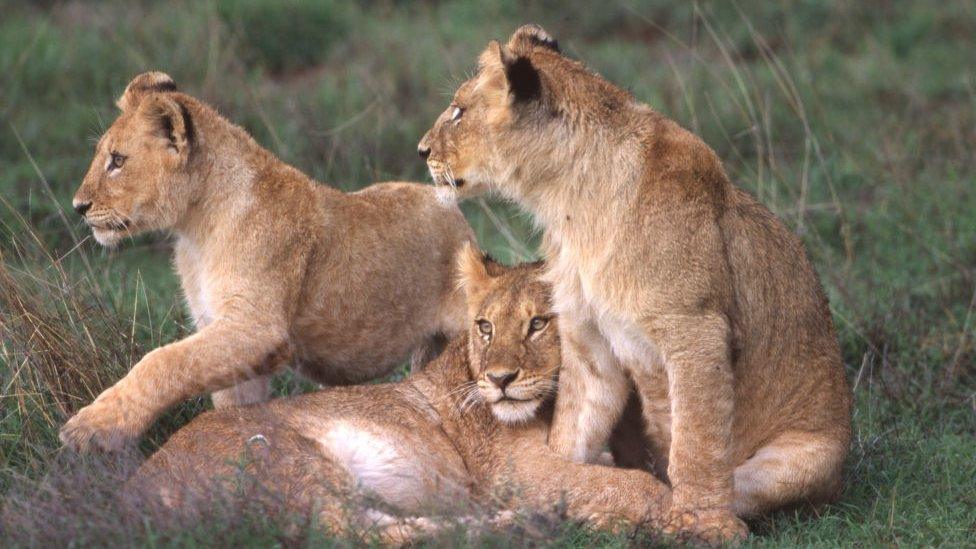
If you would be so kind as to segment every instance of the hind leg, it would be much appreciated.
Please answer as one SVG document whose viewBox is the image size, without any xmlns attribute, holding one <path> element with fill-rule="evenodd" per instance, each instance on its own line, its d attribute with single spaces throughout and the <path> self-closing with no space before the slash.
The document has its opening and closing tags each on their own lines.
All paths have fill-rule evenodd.
<svg viewBox="0 0 976 549">
<path fill-rule="evenodd" d="M 233 387 L 213 392 L 211 396 L 213 404 L 216 409 L 253 404 L 266 401 L 270 395 L 270 387 L 271 375 L 264 375 L 238 383 Z"/>
<path fill-rule="evenodd" d="M 741 518 L 755 517 L 780 508 L 801 505 L 815 505 L 828 502 L 835 498 L 840 489 L 842 468 L 847 451 L 847 445 L 837 437 L 828 434 L 792 431 L 783 433 L 761 448 L 734 471 L 734 512 Z"/>
</svg>

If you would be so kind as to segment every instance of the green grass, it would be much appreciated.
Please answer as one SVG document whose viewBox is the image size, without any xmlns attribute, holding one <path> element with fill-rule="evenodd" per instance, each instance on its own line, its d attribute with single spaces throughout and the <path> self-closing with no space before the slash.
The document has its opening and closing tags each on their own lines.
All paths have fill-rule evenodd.
<svg viewBox="0 0 976 549">
<path fill-rule="evenodd" d="M 184 89 L 214 104 L 282 158 L 329 185 L 351 190 L 383 179 L 427 179 L 414 147 L 490 38 L 504 38 L 524 22 L 539 22 L 556 36 L 564 50 L 704 137 L 718 152 L 733 180 L 756 194 L 803 237 L 829 294 L 856 398 L 855 431 L 844 497 L 817 517 L 782 513 L 753 525 L 755 545 L 973 545 L 976 538 L 976 161 L 976 5 L 967 1 L 823 2 L 810 0 L 695 4 L 681 0 L 609 3 L 596 11 L 580 0 L 523 7 L 521 2 L 352 3 L 266 0 L 151 3 L 74 1 L 33 3 L 6 1 L 0 21 L 0 475 L 0 486 L 9 501 L 49 485 L 63 466 L 55 434 L 61 422 L 150 349 L 190 331 L 162 235 L 141 237 L 113 252 L 97 248 L 69 209 L 70 198 L 87 168 L 94 140 L 115 116 L 114 100 L 132 76 L 147 69 L 165 69 Z M 175 533 L 149 521 L 124 527 L 144 545 L 237 542 L 254 545 L 329 542 L 311 532 L 297 535 L 251 514 L 250 519 Z M 484 247 L 505 260 L 525 259 L 537 243 L 528 218 L 502 203 L 469 203 L 464 208 Z M 627 545 L 627 537 L 596 536 L 563 524 L 544 530 L 552 546 Z M 142 450 L 149 451 L 206 404 L 196 400 L 169 414 L 153 429 Z M 8 503 L 0 521 L 0 533 L 10 542 L 41 544 L 16 526 L 25 520 Z M 109 544 L 111 526 L 92 519 L 85 538 Z M 530 537 L 484 539 L 483 544 L 547 543 Z M 301 390 L 301 383 L 282 382 L 279 393 Z"/>
</svg>

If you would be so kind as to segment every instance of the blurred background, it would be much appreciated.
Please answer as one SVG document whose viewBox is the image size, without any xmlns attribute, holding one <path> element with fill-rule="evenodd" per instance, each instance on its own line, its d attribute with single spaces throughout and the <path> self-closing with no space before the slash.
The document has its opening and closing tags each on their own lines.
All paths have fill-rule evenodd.
<svg viewBox="0 0 976 549">
<path fill-rule="evenodd" d="M 114 102 L 133 75 L 155 68 L 171 74 L 181 89 L 210 103 L 282 158 L 324 183 L 347 190 L 390 179 L 428 180 L 415 144 L 475 65 L 476 56 L 492 38 L 505 40 L 520 23 L 539 22 L 557 38 L 563 50 L 703 137 L 720 154 L 733 181 L 751 191 L 801 235 L 827 289 L 856 398 L 855 435 L 844 499 L 815 517 L 784 512 L 754 525 L 756 544 L 964 545 L 976 537 L 976 318 L 976 3 L 968 0 L 847 0 L 687 1 L 434 2 L 273 0 L 140 2 L 105 1 L 29 2 L 0 0 L 0 428 L 0 487 L 7 502 L 0 518 L 0 533 L 25 543 L 77 540 L 161 539 L 287 542 L 293 538 L 256 523 L 216 526 L 205 535 L 161 533 L 145 521 L 91 520 L 104 501 L 83 495 L 73 505 L 89 514 L 53 529 L 46 523 L 71 501 L 50 477 L 64 468 L 56 431 L 70 414 L 116 380 L 147 351 L 192 330 L 169 261 L 166 235 L 143 236 L 112 251 L 100 249 L 70 207 L 70 199 L 88 167 L 95 141 L 117 115 Z M 537 238 L 526 215 L 500 202 L 481 200 L 463 206 L 484 247 L 506 262 L 534 258 Z M 184 405 L 159 422 L 142 447 L 147 452 L 209 403 L 202 399 Z M 562 528 L 547 541 L 555 545 L 627 544 L 627 538 L 596 538 Z M 310 388 L 285 375 L 276 387 L 280 395 Z"/>
</svg>

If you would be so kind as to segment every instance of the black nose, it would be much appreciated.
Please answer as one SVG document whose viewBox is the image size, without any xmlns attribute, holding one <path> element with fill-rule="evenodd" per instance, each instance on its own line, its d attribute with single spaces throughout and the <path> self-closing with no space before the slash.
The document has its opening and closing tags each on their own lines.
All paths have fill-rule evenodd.
<svg viewBox="0 0 976 549">
<path fill-rule="evenodd" d="M 84 216 L 91 207 L 93 202 L 79 202 L 74 204 L 74 209 L 79 215 Z"/>
<path fill-rule="evenodd" d="M 426 160 L 430 155 L 431 153 L 431 147 L 419 146 L 418 149 L 418 153 L 422 159 Z"/>
<path fill-rule="evenodd" d="M 518 376 L 518 371 L 508 372 L 500 374 L 486 374 L 486 378 L 500 389 L 503 390 Z"/>
</svg>

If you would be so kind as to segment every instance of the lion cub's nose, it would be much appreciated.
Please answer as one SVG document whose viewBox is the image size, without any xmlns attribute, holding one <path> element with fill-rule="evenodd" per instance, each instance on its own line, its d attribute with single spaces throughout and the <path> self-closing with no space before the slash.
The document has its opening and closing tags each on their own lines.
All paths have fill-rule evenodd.
<svg viewBox="0 0 976 549">
<path fill-rule="evenodd" d="M 514 371 L 510 372 L 506 372 L 499 374 L 487 373 L 486 376 L 488 380 L 501 390 L 504 390 L 509 384 L 515 380 L 518 375 L 519 371 Z"/>
<path fill-rule="evenodd" d="M 73 204 L 74 209 L 79 215 L 84 216 L 89 209 L 91 208 L 92 204 L 90 201 L 86 202 L 75 201 Z"/>
<path fill-rule="evenodd" d="M 422 159 L 426 160 L 430 155 L 431 153 L 431 148 L 426 146 L 422 145 L 418 147 L 418 153 Z"/>
</svg>

